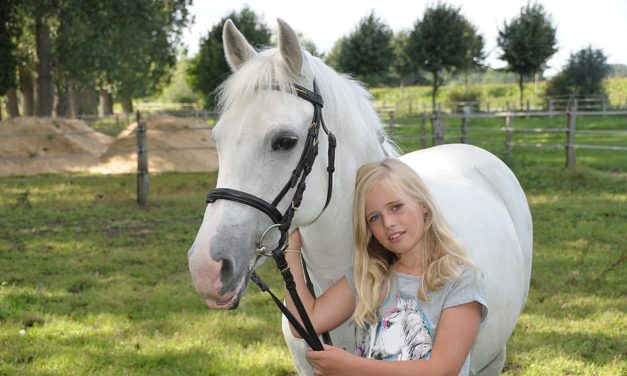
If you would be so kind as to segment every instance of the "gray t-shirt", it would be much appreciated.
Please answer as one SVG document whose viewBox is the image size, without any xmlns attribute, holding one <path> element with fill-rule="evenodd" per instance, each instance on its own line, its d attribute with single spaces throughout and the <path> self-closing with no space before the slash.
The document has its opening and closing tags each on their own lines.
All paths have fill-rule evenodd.
<svg viewBox="0 0 627 376">
<path fill-rule="evenodd" d="M 449 281 L 439 290 L 428 293 L 429 301 L 424 303 L 418 296 L 418 292 L 422 277 L 410 275 L 394 271 L 392 275 L 392 283 L 390 293 L 379 308 L 379 321 L 369 325 L 364 329 L 356 327 L 356 345 L 357 355 L 367 358 L 386 360 L 401 360 L 426 359 L 430 357 L 433 342 L 442 311 L 447 308 L 475 301 L 479 302 L 482 306 L 482 323 L 487 315 L 488 310 L 484 291 L 483 280 L 477 281 L 473 272 L 467 268 L 462 268 L 459 277 L 454 281 Z M 355 293 L 353 270 L 351 269 L 344 274 Z M 470 354 L 466 359 L 459 375 L 468 375 Z"/>
</svg>

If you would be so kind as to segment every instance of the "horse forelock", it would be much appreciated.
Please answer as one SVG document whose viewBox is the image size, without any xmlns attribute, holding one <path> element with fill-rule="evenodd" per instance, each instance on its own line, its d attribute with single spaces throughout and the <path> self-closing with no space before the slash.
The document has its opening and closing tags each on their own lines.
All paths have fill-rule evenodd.
<svg viewBox="0 0 627 376">
<path fill-rule="evenodd" d="M 381 122 L 371 102 L 372 97 L 362 85 L 348 76 L 340 74 L 325 64 L 318 58 L 304 52 L 303 74 L 297 76 L 292 73 L 284 62 L 278 49 L 271 48 L 260 52 L 227 79 L 218 89 L 218 109 L 220 113 L 243 106 L 250 105 L 252 99 L 271 94 L 271 90 L 259 90 L 259 88 L 275 88 L 288 91 L 293 89 L 293 84 L 297 83 L 312 90 L 312 81 L 315 80 L 324 102 L 323 111 L 326 123 L 339 139 L 350 140 L 349 144 L 356 149 L 351 152 L 371 156 L 373 144 L 379 143 L 379 138 L 384 132 Z"/>
</svg>

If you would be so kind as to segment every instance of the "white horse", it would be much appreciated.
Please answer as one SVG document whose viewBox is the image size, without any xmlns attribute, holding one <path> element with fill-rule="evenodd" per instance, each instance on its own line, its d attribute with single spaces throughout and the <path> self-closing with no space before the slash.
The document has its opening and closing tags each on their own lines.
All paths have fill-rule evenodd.
<svg viewBox="0 0 627 376">
<path fill-rule="evenodd" d="M 305 258 L 318 294 L 340 278 L 353 262 L 353 237 L 352 206 L 356 171 L 361 164 L 385 158 L 385 152 L 397 157 L 394 147 L 382 139 L 383 129 L 366 90 L 353 80 L 341 75 L 302 49 L 295 33 L 285 22 L 279 20 L 278 47 L 257 52 L 229 20 L 224 24 L 223 35 L 225 54 L 233 73 L 220 89 L 221 118 L 213 131 L 219 157 L 219 171 L 217 186 L 240 190 L 270 202 L 288 180 L 299 159 L 314 107 L 285 88 L 298 84 L 311 90 L 314 79 L 324 100 L 323 116 L 328 127 L 337 137 L 336 171 L 333 177 L 333 194 L 329 206 L 324 210 L 327 191 L 327 139 L 321 131 L 320 152 L 309 175 L 303 201 L 292 222 L 292 228 L 301 227 Z M 498 158 L 479 148 L 466 145 L 445 145 L 410 153 L 399 158 L 417 171 L 426 183 L 451 226 L 484 274 L 489 314 L 472 349 L 471 371 L 478 374 L 497 374 L 503 366 L 506 343 L 514 328 L 526 301 L 530 277 L 532 250 L 532 221 L 525 196 L 515 176 Z M 272 222 L 265 214 L 249 206 L 226 200 L 218 200 L 207 206 L 202 224 L 189 253 L 189 268 L 198 293 L 211 309 L 235 309 L 248 283 L 251 269 L 257 266 L 253 253 L 256 241 Z M 297 370 L 300 374 L 311 374 L 311 368 L 304 356 L 306 346 L 303 341 L 293 338 L 284 318 L 283 331 Z M 330 333 L 335 345 L 354 351 L 354 330 L 346 324 Z M 286 198 L 277 205 L 282 214 L 290 203 Z"/>
</svg>

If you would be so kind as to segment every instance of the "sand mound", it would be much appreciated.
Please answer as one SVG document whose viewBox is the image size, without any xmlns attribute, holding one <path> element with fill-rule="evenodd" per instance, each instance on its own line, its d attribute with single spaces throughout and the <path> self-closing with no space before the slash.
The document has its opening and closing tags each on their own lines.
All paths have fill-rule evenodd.
<svg viewBox="0 0 627 376">
<path fill-rule="evenodd" d="M 192 172 L 215 171 L 218 167 L 216 150 L 211 133 L 205 120 L 197 118 L 181 118 L 170 116 L 159 116 L 146 118 L 149 172 L 165 172 L 169 171 Z M 98 164 L 90 168 L 89 172 L 112 173 L 132 173 L 137 171 L 136 123 L 132 123 L 120 133 L 104 154 L 100 156 Z"/>
<path fill-rule="evenodd" d="M 0 122 L 0 176 L 15 175 L 32 175 L 42 173 L 76 172 L 113 173 L 133 173 L 137 171 L 137 161 L 135 123 L 131 124 L 114 139 L 93 129 L 81 120 L 49 118 L 26 118 L 12 119 Z M 215 171 L 218 167 L 217 156 L 213 139 L 205 121 L 197 118 L 180 118 L 169 116 L 158 116 L 146 118 L 149 168 L 149 172 L 162 172 L 171 171 L 192 172 Z"/>
<path fill-rule="evenodd" d="M 31 175 L 41 173 L 52 173 L 74 171 L 84 171 L 98 161 L 98 157 L 104 152 L 113 140 L 110 136 L 95 131 L 81 120 L 68 119 L 22 117 L 0 122 L 0 176 L 13 175 Z"/>
</svg>

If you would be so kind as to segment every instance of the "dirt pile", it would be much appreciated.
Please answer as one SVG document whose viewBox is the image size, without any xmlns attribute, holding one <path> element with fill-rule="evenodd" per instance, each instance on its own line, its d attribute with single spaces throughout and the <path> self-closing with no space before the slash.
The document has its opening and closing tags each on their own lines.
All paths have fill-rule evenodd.
<svg viewBox="0 0 627 376">
<path fill-rule="evenodd" d="M 149 172 L 166 172 L 170 171 L 187 172 L 193 172 L 214 171 L 218 168 L 216 151 L 211 132 L 204 120 L 197 118 L 179 118 L 171 116 L 160 116 L 146 119 Z M 132 173 L 137 171 L 137 151 L 135 130 L 137 125 L 133 123 L 120 133 L 104 154 L 100 156 L 98 164 L 89 169 L 90 172 L 107 173 Z"/>
<path fill-rule="evenodd" d="M 109 174 L 116 173 L 133 173 L 137 171 L 136 123 L 131 124 L 115 138 L 96 131 L 79 119 L 35 118 L 23 117 L 0 122 L 0 176 L 15 175 L 31 175 L 43 173 L 78 172 L 89 172 Z M 193 118 L 180 118 L 169 116 L 159 116 L 146 119 L 149 172 L 163 172 L 170 171 L 193 172 L 214 171 L 218 168 L 217 156 L 210 130 L 203 119 Z"/>
<path fill-rule="evenodd" d="M 42 173 L 53 173 L 75 171 L 84 171 L 97 162 L 100 155 L 106 150 L 114 138 L 95 131 L 81 120 L 69 119 L 22 117 L 0 122 L 0 176 L 13 175 L 32 175 Z"/>
</svg>

